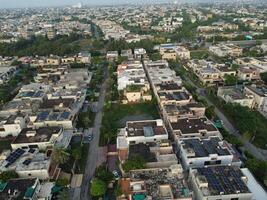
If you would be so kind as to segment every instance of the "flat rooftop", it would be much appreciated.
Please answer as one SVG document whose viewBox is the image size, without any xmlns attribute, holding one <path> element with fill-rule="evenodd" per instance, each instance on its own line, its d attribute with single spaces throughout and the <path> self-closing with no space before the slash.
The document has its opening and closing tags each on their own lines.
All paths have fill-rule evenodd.
<svg viewBox="0 0 267 200">
<path fill-rule="evenodd" d="M 127 122 L 126 126 L 127 136 L 129 137 L 140 136 L 151 137 L 155 135 L 167 135 L 167 132 L 164 125 L 162 120 L 160 119 L 158 120 L 139 121 L 129 122 Z"/>
<path fill-rule="evenodd" d="M 151 196 L 153 200 L 161 200 L 163 199 L 161 189 L 162 186 L 169 186 L 170 190 L 170 191 L 175 199 L 182 198 L 187 198 L 191 197 L 191 194 L 185 181 L 183 177 L 183 175 L 175 173 L 169 168 L 164 168 L 160 169 L 153 169 L 143 170 L 131 171 L 130 174 L 130 179 L 132 183 L 132 191 L 135 192 L 135 188 L 137 188 L 141 180 L 144 184 L 145 193 L 144 191 L 143 193 L 144 195 Z M 136 194 L 140 194 L 140 192 L 136 191 Z"/>
<path fill-rule="evenodd" d="M 189 93 L 181 91 L 182 92 L 158 92 L 158 96 L 159 95 L 161 99 L 164 98 L 167 100 L 174 100 L 178 101 L 189 100 L 190 98 L 190 97 Z"/>
<path fill-rule="evenodd" d="M 176 130 L 180 130 L 182 134 L 190 134 L 199 133 L 202 131 L 218 131 L 216 127 L 205 117 L 201 117 L 197 118 L 190 118 L 180 119 L 175 122 L 171 123 L 171 126 L 174 131 Z"/>
<path fill-rule="evenodd" d="M 202 190 L 204 196 L 217 195 L 225 195 L 243 193 L 250 193 L 250 191 L 247 186 L 243 180 L 246 177 L 238 167 L 230 166 L 211 166 L 213 167 L 200 168 L 196 169 L 197 173 L 196 172 L 196 177 L 198 178 L 201 183 L 208 183 L 208 190 L 206 191 Z"/>
<path fill-rule="evenodd" d="M 73 103 L 74 103 L 74 99 L 70 98 L 69 99 L 67 98 L 59 98 L 57 99 L 48 99 L 43 102 L 40 107 L 42 109 L 53 109 L 53 108 L 58 106 L 59 107 L 66 108 L 70 108 Z"/>
<path fill-rule="evenodd" d="M 45 127 L 37 129 L 27 128 L 23 129 L 21 132 L 15 139 L 12 143 L 15 144 L 32 143 L 45 142 L 49 142 L 53 134 L 59 134 L 61 130 L 61 128 L 59 127 Z"/>
<path fill-rule="evenodd" d="M 0 191 L 0 199 L 5 200 L 9 199 L 16 200 L 20 200 L 25 198 L 23 197 L 28 197 L 30 200 L 31 196 L 31 193 L 32 195 L 34 191 L 36 186 L 35 184 L 37 181 L 37 179 L 35 178 L 28 178 L 26 179 L 12 179 L 10 180 L 6 183 L 0 183 L 1 187 L 3 187 L 2 191 Z M 13 195 L 15 191 L 17 191 L 16 195 Z"/>
<path fill-rule="evenodd" d="M 169 83 L 161 83 L 156 85 L 155 87 L 158 88 L 158 91 L 163 91 L 178 90 L 182 90 L 183 88 L 182 86 L 177 83 L 173 82 Z"/>
<path fill-rule="evenodd" d="M 194 138 L 190 139 L 183 139 L 181 142 L 182 147 L 188 152 L 190 152 L 194 153 L 194 156 L 190 156 L 188 155 L 186 156 L 191 158 L 194 157 L 207 157 L 212 154 L 216 154 L 220 156 L 232 155 L 226 146 L 224 146 L 224 142 L 218 137 L 211 137 L 207 139 Z"/>
<path fill-rule="evenodd" d="M 254 86 L 246 86 L 246 87 L 258 95 L 263 97 L 267 97 L 267 86 L 265 85 L 261 85 L 263 86 L 252 87 Z"/>
</svg>

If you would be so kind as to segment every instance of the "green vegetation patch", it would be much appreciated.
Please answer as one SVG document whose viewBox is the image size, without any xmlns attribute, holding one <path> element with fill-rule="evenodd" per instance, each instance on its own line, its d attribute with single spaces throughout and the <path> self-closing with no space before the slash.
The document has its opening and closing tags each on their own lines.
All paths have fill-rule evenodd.
<svg viewBox="0 0 267 200">
<path fill-rule="evenodd" d="M 117 134 L 117 130 L 118 128 L 122 128 L 120 125 L 119 121 L 123 118 L 127 116 L 138 115 L 146 115 L 151 116 L 152 119 L 156 119 L 159 118 L 156 101 L 152 100 L 154 101 L 149 102 L 145 102 L 136 104 L 109 104 L 105 106 L 104 113 L 101 130 L 100 145 L 105 145 L 109 142 L 111 143 L 115 143 Z"/>
</svg>

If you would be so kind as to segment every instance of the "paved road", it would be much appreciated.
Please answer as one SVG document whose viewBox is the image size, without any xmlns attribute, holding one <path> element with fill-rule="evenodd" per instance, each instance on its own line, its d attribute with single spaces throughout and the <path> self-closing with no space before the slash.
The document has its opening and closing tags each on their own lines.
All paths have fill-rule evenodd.
<svg viewBox="0 0 267 200">
<path fill-rule="evenodd" d="M 202 95 L 206 100 L 208 104 L 209 105 L 213 105 L 215 108 L 215 110 L 214 110 L 217 116 L 223 121 L 223 125 L 226 130 L 230 133 L 234 135 L 241 140 L 242 140 L 242 136 L 239 133 L 239 132 L 232 124 L 222 112 L 211 102 L 204 96 Z M 267 157 L 261 153 L 259 149 L 249 142 L 244 142 L 244 148 L 247 150 L 258 159 L 267 160 Z M 204 93 L 203 92 L 199 92 L 199 90 L 197 90 L 200 95 Z"/>
<path fill-rule="evenodd" d="M 242 139 L 242 137 L 239 133 L 238 128 L 237 130 L 234 126 L 222 112 L 205 96 L 205 89 L 199 87 L 187 77 L 186 76 L 186 81 L 190 82 L 193 85 L 197 88 L 197 93 L 205 98 L 209 106 L 211 105 L 215 107 L 215 114 L 223 121 L 223 125 L 226 130 L 231 134 L 233 134 L 240 139 Z M 266 160 L 267 160 L 267 155 L 264 155 L 259 149 L 249 142 L 247 141 L 248 142 L 244 142 L 244 148 L 257 158 L 259 159 Z"/>
<path fill-rule="evenodd" d="M 93 178 L 96 167 L 97 160 L 97 156 L 96 151 L 98 148 L 99 141 L 100 135 L 100 129 L 102 121 L 103 112 L 103 108 L 104 104 L 107 85 L 108 72 L 107 68 L 107 66 L 105 70 L 104 81 L 101 87 L 99 99 L 98 104 L 98 111 L 96 114 L 94 122 L 93 135 L 94 137 L 90 144 L 88 154 L 86 166 L 83 178 L 81 189 L 80 199 L 82 200 L 86 200 L 91 199 L 88 192 L 91 179 Z"/>
<path fill-rule="evenodd" d="M 267 43 L 267 39 L 261 39 L 257 40 L 248 40 L 232 41 L 222 41 L 218 43 L 232 43 L 236 45 L 244 46 L 248 46 L 255 45 L 256 43 L 256 41 L 261 41 L 261 42 L 266 44 Z M 211 46 L 213 44 L 210 42 L 206 42 L 205 45 L 207 47 Z"/>
</svg>

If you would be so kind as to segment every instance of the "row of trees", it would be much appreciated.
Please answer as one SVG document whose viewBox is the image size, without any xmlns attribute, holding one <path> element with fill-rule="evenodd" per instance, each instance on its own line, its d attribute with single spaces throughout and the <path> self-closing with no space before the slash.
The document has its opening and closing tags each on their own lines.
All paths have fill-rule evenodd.
<svg viewBox="0 0 267 200">
<path fill-rule="evenodd" d="M 80 35 L 76 34 L 72 34 L 69 36 L 59 36 L 51 40 L 49 40 L 45 37 L 41 36 L 35 37 L 29 40 L 26 40 L 22 39 L 17 42 L 13 43 L 4 43 L 0 44 L 0 51 L 2 56 L 28 56 L 32 55 L 33 56 L 37 55 L 46 56 L 52 54 L 61 56 L 76 53 L 78 52 L 80 48 L 78 44 L 73 42 L 77 41 L 82 38 Z"/>
<path fill-rule="evenodd" d="M 106 192 L 107 190 L 107 186 L 109 182 L 113 180 L 113 174 L 111 172 L 107 171 L 106 167 L 103 165 L 99 167 L 98 167 L 95 172 L 95 180 L 94 178 L 91 184 L 90 191 L 91 195 L 95 197 L 99 197 L 103 196 Z"/>
<path fill-rule="evenodd" d="M 259 112 L 250 110 L 248 107 L 244 107 L 238 104 L 228 104 L 230 103 L 222 105 L 222 106 L 224 110 L 227 114 L 235 123 L 235 124 L 240 131 L 240 132 L 245 138 L 253 143 L 258 147 L 266 149 L 267 147 L 267 142 L 266 144 L 267 138 L 267 121 Z"/>
</svg>

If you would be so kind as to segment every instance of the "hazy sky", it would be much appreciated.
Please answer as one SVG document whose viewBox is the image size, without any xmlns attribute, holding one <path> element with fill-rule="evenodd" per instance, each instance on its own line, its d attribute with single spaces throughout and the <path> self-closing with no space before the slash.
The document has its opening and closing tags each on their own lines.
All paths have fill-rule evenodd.
<svg viewBox="0 0 267 200">
<path fill-rule="evenodd" d="M 9 8 L 26 7 L 30 7 L 49 6 L 54 6 L 71 5 L 76 4 L 80 2 L 87 5 L 92 5 L 115 4 L 137 3 L 142 3 L 142 2 L 146 3 L 151 2 L 167 2 L 170 0 L 0 0 L 0 8 Z"/>
</svg>

